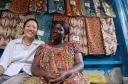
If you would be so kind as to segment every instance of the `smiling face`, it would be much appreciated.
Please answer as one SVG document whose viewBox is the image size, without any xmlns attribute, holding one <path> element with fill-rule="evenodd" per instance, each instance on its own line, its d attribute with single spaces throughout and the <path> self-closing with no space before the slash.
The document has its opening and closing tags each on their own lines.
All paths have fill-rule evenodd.
<svg viewBox="0 0 128 84">
<path fill-rule="evenodd" d="M 63 26 L 61 24 L 57 23 L 58 24 L 55 24 L 53 29 L 52 30 L 52 36 L 51 36 L 53 40 L 62 40 L 63 39 L 65 34 L 63 33 L 65 32 Z"/>
<path fill-rule="evenodd" d="M 38 25 L 37 24 L 34 20 L 29 20 L 26 24 L 25 22 L 24 29 L 24 35 L 28 38 L 35 38 L 35 37 L 37 34 L 38 27 L 37 29 Z"/>
</svg>

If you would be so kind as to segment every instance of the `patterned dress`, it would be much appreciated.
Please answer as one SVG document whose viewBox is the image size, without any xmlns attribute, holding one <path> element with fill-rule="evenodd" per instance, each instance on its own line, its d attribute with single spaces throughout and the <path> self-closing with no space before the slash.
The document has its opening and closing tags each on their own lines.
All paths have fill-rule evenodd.
<svg viewBox="0 0 128 84">
<path fill-rule="evenodd" d="M 53 75 L 58 76 L 59 76 L 59 71 L 62 70 L 66 71 L 72 68 L 73 68 L 74 64 L 74 53 L 78 51 L 79 48 L 75 48 L 77 47 L 75 44 L 71 43 L 65 43 L 67 44 L 63 44 L 60 48 L 53 47 L 55 46 L 45 44 L 45 45 L 40 46 L 37 51 L 36 55 L 40 56 L 40 67 L 43 71 L 47 71 L 52 73 Z M 81 72 L 77 72 L 75 73 L 64 81 L 63 84 L 90 84 L 88 83 L 87 83 L 86 79 Z M 25 84 L 48 84 L 45 80 L 45 79 L 37 77 L 33 77 L 28 80 L 23 83 Z"/>
</svg>

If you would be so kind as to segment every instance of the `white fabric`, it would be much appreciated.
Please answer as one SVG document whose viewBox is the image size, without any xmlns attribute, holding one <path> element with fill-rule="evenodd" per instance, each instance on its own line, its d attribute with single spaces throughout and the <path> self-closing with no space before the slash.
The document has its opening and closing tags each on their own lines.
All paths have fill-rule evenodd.
<svg viewBox="0 0 128 84">
<path fill-rule="evenodd" d="M 0 64 L 1 65 L 3 66 L 5 70 L 4 74 L 9 76 L 13 76 L 19 73 L 21 69 L 27 73 L 27 74 L 31 75 L 31 65 L 34 58 L 35 53 L 37 48 L 40 44 L 44 43 L 43 41 L 35 40 L 34 40 L 30 46 L 26 49 L 24 48 L 22 42 L 22 38 L 18 39 L 16 39 L 9 42 L 4 51 L 2 57 L 1 55 Z"/>
</svg>

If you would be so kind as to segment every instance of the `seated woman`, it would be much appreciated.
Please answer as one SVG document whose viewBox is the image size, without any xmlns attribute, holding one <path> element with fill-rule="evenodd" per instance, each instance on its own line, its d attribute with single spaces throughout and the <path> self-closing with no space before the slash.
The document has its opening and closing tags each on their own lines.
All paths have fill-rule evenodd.
<svg viewBox="0 0 128 84">
<path fill-rule="evenodd" d="M 63 22 L 57 22 L 53 23 L 55 24 L 52 30 L 51 39 L 52 37 L 52 43 L 50 44 L 44 44 L 40 46 L 37 50 L 32 66 L 31 70 L 32 70 L 33 77 L 30 78 L 25 81 L 24 84 L 89 84 L 86 80 L 84 76 L 82 75 L 81 70 L 83 69 L 84 65 L 82 57 L 82 54 L 80 53 L 78 45 L 77 45 L 74 43 L 69 43 L 71 42 L 64 43 L 64 41 L 65 35 L 69 33 L 69 28 L 68 24 L 67 24 Z"/>
</svg>

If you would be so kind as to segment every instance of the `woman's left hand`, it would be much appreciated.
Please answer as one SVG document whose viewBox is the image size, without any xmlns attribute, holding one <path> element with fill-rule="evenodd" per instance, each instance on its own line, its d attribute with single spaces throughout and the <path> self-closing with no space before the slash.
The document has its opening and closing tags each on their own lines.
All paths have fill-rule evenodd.
<svg viewBox="0 0 128 84">
<path fill-rule="evenodd" d="M 64 82 L 65 78 L 67 77 L 68 73 L 67 71 L 60 71 L 60 75 L 55 79 L 50 80 L 49 82 L 52 83 L 60 84 L 60 83 Z"/>
</svg>

